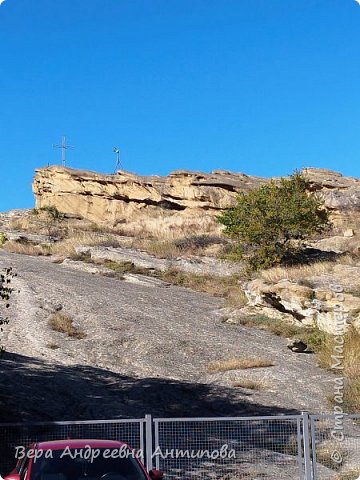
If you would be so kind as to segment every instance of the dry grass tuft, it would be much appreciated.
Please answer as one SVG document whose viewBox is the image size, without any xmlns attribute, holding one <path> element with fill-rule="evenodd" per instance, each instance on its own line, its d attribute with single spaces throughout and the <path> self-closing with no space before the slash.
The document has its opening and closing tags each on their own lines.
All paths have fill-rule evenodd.
<svg viewBox="0 0 360 480">
<path fill-rule="evenodd" d="M 25 231 L 30 233 L 34 233 L 46 235 L 50 237 L 62 237 L 66 234 L 67 228 L 65 224 L 63 223 L 65 218 L 63 213 L 59 212 L 53 205 L 38 209 L 33 209 L 31 213 L 23 217 L 17 218 L 11 221 L 9 225 L 11 229 L 19 231 Z"/>
<path fill-rule="evenodd" d="M 225 307 L 234 308 L 240 308 L 246 306 L 248 302 L 248 300 L 245 294 L 243 289 L 238 285 L 234 284 L 233 287 L 231 287 L 227 288 L 224 295 L 225 299 Z"/>
<path fill-rule="evenodd" d="M 250 380 L 244 379 L 239 381 L 233 382 L 233 387 L 246 389 L 255 390 L 260 391 L 258 390 L 263 390 L 269 388 L 269 386 L 267 382 L 263 379 L 259 380 Z"/>
<path fill-rule="evenodd" d="M 312 277 L 332 274 L 336 265 L 347 265 L 354 266 L 359 265 L 359 258 L 349 254 L 347 255 L 341 255 L 334 261 L 320 261 L 310 264 L 284 267 L 280 266 L 271 268 L 260 272 L 260 277 L 270 283 L 276 283 L 282 280 L 298 281 L 307 280 Z"/>
<path fill-rule="evenodd" d="M 330 469 L 334 470 L 338 470 L 342 467 L 345 460 L 347 456 L 347 451 L 340 447 L 337 441 L 328 441 L 319 445 L 316 451 L 316 460 L 323 465 Z M 342 459 L 340 463 L 333 461 L 332 455 L 334 451 L 338 451 L 340 454 Z"/>
<path fill-rule="evenodd" d="M 53 314 L 49 320 L 49 325 L 53 330 L 61 333 L 65 333 L 69 336 L 74 338 L 81 339 L 85 338 L 86 335 L 85 332 L 78 328 L 73 325 L 73 319 L 69 316 L 60 312 L 58 312 Z"/>
<path fill-rule="evenodd" d="M 211 373 L 228 371 L 231 370 L 244 369 L 257 368 L 270 367 L 274 365 L 271 361 L 263 359 L 248 359 L 235 358 L 231 359 L 213 362 L 209 365 L 208 370 Z"/>
<path fill-rule="evenodd" d="M 344 396 L 344 408 L 350 413 L 360 413 L 360 377 L 353 377 L 355 378 L 350 378 L 349 382 L 345 385 Z"/>
<path fill-rule="evenodd" d="M 23 243 L 12 241 L 8 241 L 3 245 L 3 249 L 11 253 L 15 253 L 20 254 L 34 256 L 47 256 L 51 254 L 51 248 L 47 246 L 37 245 L 30 243 Z"/>
<path fill-rule="evenodd" d="M 345 336 L 344 343 L 344 358 L 341 365 L 344 367 L 344 374 L 352 378 L 360 376 L 360 333 L 354 328 L 350 327 Z M 331 366 L 334 362 L 332 355 L 336 354 L 335 347 L 337 344 L 332 336 L 328 336 L 323 348 L 319 355 L 320 365 L 324 368 L 331 368 Z"/>
<path fill-rule="evenodd" d="M 142 249 L 159 258 L 176 258 L 181 256 L 194 255 L 200 256 L 205 255 L 216 256 L 220 256 L 228 245 L 228 241 L 224 238 L 218 235 L 203 234 L 201 235 L 191 235 L 188 237 L 184 237 L 172 239 L 151 239 L 153 240 L 146 239 L 136 239 L 133 243 L 133 247 Z"/>
<path fill-rule="evenodd" d="M 344 355 L 340 366 L 343 366 L 341 373 L 347 377 L 344 390 L 344 402 L 343 406 L 346 411 L 350 413 L 360 413 L 360 332 L 351 326 L 345 336 L 344 349 L 342 354 L 340 354 L 335 351 L 335 346 L 339 347 L 332 336 L 328 336 L 326 341 L 319 353 L 319 362 L 321 367 L 333 370 L 331 367 L 336 363 L 336 359 L 331 356 L 336 355 Z"/>
<path fill-rule="evenodd" d="M 360 470 L 350 470 L 348 471 L 342 472 L 337 475 L 334 479 L 335 480 L 358 480 L 358 479 L 360 475 Z"/>
<path fill-rule="evenodd" d="M 214 254 L 215 252 L 219 255 L 229 243 L 225 237 L 218 235 L 200 234 L 202 235 L 193 235 L 177 239 L 173 241 L 174 244 L 177 248 L 182 254 L 202 255 L 206 255 L 210 251 Z"/>
<path fill-rule="evenodd" d="M 307 279 L 311 277 L 323 275 L 332 273 L 333 269 L 336 264 L 337 263 L 328 261 L 327 262 L 323 261 L 324 262 L 318 262 L 308 265 L 304 265 L 288 267 L 276 267 L 266 270 L 265 270 L 260 273 L 261 278 L 268 282 L 272 283 L 276 283 L 282 280 L 298 281 L 303 279 Z"/>
<path fill-rule="evenodd" d="M 173 240 L 194 235 L 205 234 L 209 233 L 214 234 L 220 234 L 222 228 L 216 219 L 214 215 L 195 214 L 191 216 L 178 213 L 174 214 L 165 211 L 162 213 L 148 209 L 143 218 L 137 218 L 136 221 L 123 223 L 113 229 L 121 231 L 121 234 L 141 238 L 150 238 L 165 241 Z"/>
<path fill-rule="evenodd" d="M 136 269 L 136 267 L 134 263 L 130 261 L 125 262 L 121 262 L 121 263 L 108 260 L 106 260 L 101 264 L 104 266 L 116 272 L 121 273 L 134 273 Z"/>
<path fill-rule="evenodd" d="M 108 260 L 99 263 L 105 267 L 110 269 L 119 274 L 129 273 L 145 275 L 149 275 L 149 269 L 148 269 L 141 267 L 136 266 L 133 262 L 129 261 L 120 262 L 116 262 Z"/>
<path fill-rule="evenodd" d="M 159 258 L 176 258 L 180 256 L 182 252 L 174 243 L 173 241 L 158 241 L 154 240 L 156 241 L 146 242 L 145 246 L 143 243 L 144 249 L 149 253 Z"/>
<path fill-rule="evenodd" d="M 344 255 L 340 255 L 336 260 L 336 264 L 347 265 L 355 266 L 359 265 L 360 261 L 359 257 L 354 255 L 348 254 Z"/>
<path fill-rule="evenodd" d="M 243 291 L 240 285 L 239 286 L 237 276 L 220 277 L 208 275 L 204 275 L 188 273 L 175 269 L 170 269 L 164 272 L 160 272 L 156 275 L 163 280 L 174 285 L 180 286 L 216 296 L 225 298 L 228 306 L 242 306 L 247 302 Z"/>
<path fill-rule="evenodd" d="M 26 231 L 30 233 L 39 233 L 39 226 L 38 222 L 35 217 L 36 216 L 30 215 L 25 215 L 27 216 L 17 218 L 13 220 L 10 221 L 9 225 L 10 229 L 18 231 Z"/>
<path fill-rule="evenodd" d="M 86 232 L 77 232 L 65 239 L 58 242 L 53 245 L 51 250 L 53 254 L 58 255 L 65 257 L 70 257 L 76 255 L 76 247 L 83 246 L 96 246 L 117 247 L 121 245 L 119 241 L 113 236 L 105 234 L 106 235 L 96 235 L 92 233 Z"/>
<path fill-rule="evenodd" d="M 282 320 L 270 318 L 263 315 L 256 315 L 252 316 L 248 315 L 238 319 L 238 324 L 249 327 L 262 329 L 270 332 L 275 335 L 287 338 L 298 337 L 308 344 L 309 348 L 314 351 L 320 351 L 323 349 L 328 337 L 326 333 L 322 332 L 317 327 L 305 327 L 292 324 Z"/>
</svg>

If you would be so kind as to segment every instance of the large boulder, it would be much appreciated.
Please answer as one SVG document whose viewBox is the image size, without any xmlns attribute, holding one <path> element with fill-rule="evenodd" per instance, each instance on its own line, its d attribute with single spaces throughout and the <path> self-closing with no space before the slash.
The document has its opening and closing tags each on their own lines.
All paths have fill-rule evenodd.
<svg viewBox="0 0 360 480">
<path fill-rule="evenodd" d="M 329 272 L 306 277 L 306 270 L 302 277 L 300 268 L 298 280 L 288 280 L 284 269 L 284 278 L 272 282 L 268 280 L 260 278 L 247 283 L 244 290 L 248 300 L 246 312 L 251 314 L 261 313 L 271 317 L 281 319 L 305 326 L 316 326 L 327 333 L 336 334 L 344 325 L 345 329 L 351 324 L 360 331 L 360 301 L 359 292 L 360 266 L 336 264 L 329 268 Z"/>
</svg>

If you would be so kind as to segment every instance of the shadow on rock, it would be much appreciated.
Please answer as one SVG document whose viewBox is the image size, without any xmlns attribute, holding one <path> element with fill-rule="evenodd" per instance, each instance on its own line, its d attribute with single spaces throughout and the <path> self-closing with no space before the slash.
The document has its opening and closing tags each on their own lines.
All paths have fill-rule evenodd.
<svg viewBox="0 0 360 480">
<path fill-rule="evenodd" d="M 51 424 L 45 423 L 52 420 L 92 420 L 126 418 L 143 418 L 145 414 L 151 414 L 155 417 L 198 417 L 292 414 L 300 412 L 251 403 L 234 389 L 202 384 L 195 384 L 160 378 L 135 378 L 92 367 L 80 366 L 61 366 L 28 357 L 7 353 L 0 362 L 0 395 L 1 409 L 0 442 L 1 474 L 7 474 L 15 465 L 15 446 L 28 446 L 36 441 L 72 438 L 114 438 L 123 440 L 138 449 L 139 422 L 121 423 Z M 255 421 L 205 422 L 200 429 L 197 422 L 188 422 L 184 431 L 180 428 L 178 436 L 172 428 L 161 438 L 166 446 L 176 442 L 177 448 L 186 448 L 187 438 L 196 438 L 200 444 L 206 445 L 210 437 L 219 448 L 231 437 L 242 450 L 264 448 L 266 442 L 270 442 L 267 448 L 274 449 L 274 440 L 291 445 L 296 432 L 297 421 L 279 418 L 274 421 L 260 419 Z M 40 424 L 27 423 L 36 421 L 46 422 Z"/>
<path fill-rule="evenodd" d="M 1 407 L 0 422 L 28 421 L 106 419 L 125 418 L 138 418 L 148 414 L 159 417 L 227 416 L 293 414 L 300 413 L 295 410 L 257 404 L 250 401 L 247 396 L 235 389 L 213 385 L 195 383 L 159 378 L 134 378 L 95 367 L 83 366 L 63 366 L 32 358 L 10 353 L 6 353 L 0 362 L 0 397 Z"/>
</svg>

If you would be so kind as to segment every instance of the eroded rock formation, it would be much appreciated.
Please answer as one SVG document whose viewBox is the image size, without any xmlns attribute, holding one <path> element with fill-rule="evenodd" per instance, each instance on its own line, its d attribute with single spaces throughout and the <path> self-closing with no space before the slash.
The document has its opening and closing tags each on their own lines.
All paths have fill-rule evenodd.
<svg viewBox="0 0 360 480">
<path fill-rule="evenodd" d="M 233 204 L 238 192 L 252 189 L 268 181 L 268 179 L 219 170 L 209 174 L 198 172 L 176 171 L 165 177 L 155 176 L 139 176 L 122 170 L 113 175 L 107 175 L 55 166 L 36 170 L 33 188 L 36 200 L 36 207 L 55 206 L 61 211 L 78 215 L 96 222 L 105 222 L 113 224 L 124 221 L 133 220 L 136 216 L 151 215 L 159 213 L 180 216 L 216 215 L 220 210 Z M 303 171 L 309 180 L 311 190 L 317 192 L 323 199 L 327 208 L 331 210 L 336 224 L 355 219 L 360 210 L 360 180 L 343 176 L 339 173 L 323 169 L 308 168 Z"/>
<path fill-rule="evenodd" d="M 80 215 L 95 222 L 101 222 L 105 221 L 115 223 L 123 220 L 132 219 L 134 215 L 147 211 L 148 214 L 159 211 L 171 213 L 178 213 L 185 212 L 189 214 L 201 211 L 209 213 L 215 213 L 233 203 L 237 192 L 251 189 L 266 181 L 265 179 L 222 171 L 216 171 L 211 174 L 185 171 L 176 171 L 166 177 L 154 176 L 139 176 L 122 170 L 113 175 L 104 175 L 90 172 L 54 166 L 36 170 L 33 186 L 37 208 L 51 205 L 55 206 L 61 211 Z"/>
</svg>

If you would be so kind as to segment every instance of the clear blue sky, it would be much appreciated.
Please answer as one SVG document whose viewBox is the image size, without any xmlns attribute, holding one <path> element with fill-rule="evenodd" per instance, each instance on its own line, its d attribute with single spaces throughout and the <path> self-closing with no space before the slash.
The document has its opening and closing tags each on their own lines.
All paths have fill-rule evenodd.
<svg viewBox="0 0 360 480">
<path fill-rule="evenodd" d="M 51 148 L 65 135 L 76 148 L 68 154 L 68 166 L 106 172 L 113 172 L 115 160 L 112 150 L 115 145 L 121 148 L 123 168 L 143 174 L 166 174 L 175 169 L 204 170 L 225 169 L 263 176 L 284 175 L 304 166 L 317 166 L 338 170 L 347 175 L 360 176 L 360 5 L 354 0 L 5 0 L 0 6 L 0 128 L 1 180 L 0 210 L 34 206 L 31 184 L 35 168 L 60 162 L 60 152 Z"/>
</svg>

